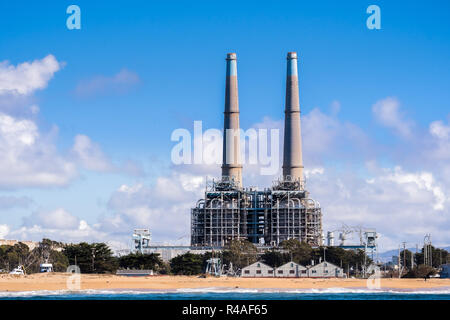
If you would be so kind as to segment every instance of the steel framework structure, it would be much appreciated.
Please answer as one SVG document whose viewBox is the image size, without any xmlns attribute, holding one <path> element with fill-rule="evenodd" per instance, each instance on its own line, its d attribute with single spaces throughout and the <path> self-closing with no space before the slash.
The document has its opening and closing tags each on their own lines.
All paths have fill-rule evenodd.
<svg viewBox="0 0 450 320">
<path fill-rule="evenodd" d="M 273 187 L 260 191 L 250 188 L 237 188 L 233 180 L 222 180 L 217 182 L 213 180 L 207 183 L 204 199 L 198 201 L 196 207 L 191 210 L 191 246 L 213 246 L 222 247 L 234 239 L 245 239 L 253 243 L 277 246 L 284 240 L 297 239 L 315 246 L 322 245 L 322 215 L 320 205 L 317 201 L 308 198 L 309 193 L 303 189 L 303 185 L 298 182 L 286 181 L 277 181 Z"/>
</svg>

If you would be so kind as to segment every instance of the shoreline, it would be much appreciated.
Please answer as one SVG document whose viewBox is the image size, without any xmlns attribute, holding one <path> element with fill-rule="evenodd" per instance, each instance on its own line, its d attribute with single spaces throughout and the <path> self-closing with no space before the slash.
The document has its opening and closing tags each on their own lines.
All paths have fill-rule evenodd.
<svg viewBox="0 0 450 320">
<path fill-rule="evenodd" d="M 416 279 L 402 279 L 384 278 L 380 279 L 381 289 L 368 289 L 366 279 L 314 278 L 230 278 L 226 277 L 220 278 L 211 277 L 201 278 L 194 276 L 168 276 L 164 275 L 158 276 L 133 277 L 98 274 L 80 274 L 80 290 L 140 290 L 168 292 L 179 291 L 235 290 L 278 291 L 286 292 L 298 290 L 361 290 L 384 291 L 388 290 L 415 291 L 419 290 L 423 291 L 450 290 L 450 279 Z M 65 273 L 49 273 L 47 274 L 35 274 L 22 276 L 8 275 L 0 275 L 0 292 L 62 291 L 68 289 L 67 285 L 70 275 Z"/>
</svg>

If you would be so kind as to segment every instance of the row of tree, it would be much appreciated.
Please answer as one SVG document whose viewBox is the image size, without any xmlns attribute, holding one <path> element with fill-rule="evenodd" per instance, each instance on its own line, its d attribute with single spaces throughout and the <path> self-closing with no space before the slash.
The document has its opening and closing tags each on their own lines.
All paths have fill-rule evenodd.
<svg viewBox="0 0 450 320">
<path fill-rule="evenodd" d="M 309 265 L 325 260 L 339 266 L 343 267 L 345 272 L 349 271 L 354 272 L 361 271 L 364 265 L 368 265 L 373 261 L 361 250 L 353 251 L 335 247 L 323 248 L 325 247 L 313 248 L 308 244 L 304 243 L 294 239 L 282 242 L 280 248 L 268 251 L 261 255 L 259 255 L 256 247 L 251 243 L 247 241 L 233 241 L 228 244 L 223 251 L 216 253 L 208 252 L 202 255 L 188 253 L 173 258 L 170 262 L 170 266 L 172 274 L 179 274 L 190 275 L 202 273 L 205 269 L 208 259 L 214 256 L 220 258 L 223 264 L 228 267 L 232 265 L 234 269 L 241 269 L 259 260 L 273 267 L 278 267 L 290 261 L 305 265 Z"/>
<path fill-rule="evenodd" d="M 399 260 L 402 267 L 402 270 L 397 270 L 397 276 L 399 272 L 401 272 L 401 276 L 407 278 L 425 278 L 436 274 L 436 270 L 443 264 L 447 263 L 450 259 L 450 254 L 444 249 L 436 248 L 430 245 L 431 257 L 431 265 L 425 265 L 424 252 L 424 248 L 419 252 L 414 253 L 407 249 L 401 251 Z"/>
<path fill-rule="evenodd" d="M 88 243 L 84 242 L 77 244 L 64 244 L 47 239 L 43 239 L 33 250 L 29 250 L 29 247 L 25 244 L 20 242 L 14 245 L 4 245 L 0 246 L 0 269 L 7 272 L 21 264 L 27 273 L 34 273 L 39 272 L 40 264 L 46 262 L 52 263 L 55 272 L 66 272 L 68 265 L 77 265 L 82 273 L 114 273 L 118 268 L 141 269 L 150 269 L 162 274 L 169 273 L 170 267 L 162 261 L 158 254 L 131 254 L 119 257 L 114 256 L 112 250 L 104 243 Z"/>
<path fill-rule="evenodd" d="M 14 245 L 4 245 L 0 246 L 0 270 L 9 271 L 19 265 L 23 265 L 25 267 L 25 271 L 29 273 L 39 272 L 40 264 L 47 260 L 53 263 L 54 270 L 60 272 L 65 271 L 68 265 L 68 259 L 58 248 L 62 247 L 61 243 L 47 239 L 43 239 L 31 252 L 26 244 L 20 242 Z"/>
<path fill-rule="evenodd" d="M 425 263 L 424 258 L 424 252 L 423 247 L 420 252 L 413 253 L 413 252 L 407 249 L 400 251 L 400 263 L 404 266 L 409 269 L 411 265 L 421 265 Z M 450 254 L 445 249 L 437 248 L 430 246 L 432 267 L 439 268 L 443 264 L 450 260 Z"/>
<path fill-rule="evenodd" d="M 64 244 L 47 239 L 43 239 L 36 248 L 30 251 L 27 245 L 20 243 L 10 246 L 6 245 L 0 246 L 0 269 L 8 271 L 19 265 L 23 265 L 27 273 L 39 272 L 39 264 L 47 261 L 53 264 L 54 271 L 64 272 L 69 265 L 77 265 L 82 273 L 113 273 L 118 269 L 150 269 L 160 274 L 195 275 L 202 274 L 206 268 L 207 260 L 214 256 L 220 258 L 223 264 L 228 267 L 232 265 L 235 270 L 240 269 L 259 260 L 273 267 L 278 267 L 290 261 L 305 265 L 309 265 L 325 260 L 343 268 L 345 273 L 358 274 L 365 267 L 373 262 L 362 250 L 347 250 L 337 247 L 325 247 L 313 248 L 308 244 L 293 239 L 282 242 L 279 248 L 268 251 L 260 255 L 254 245 L 248 241 L 232 241 L 220 252 L 208 252 L 204 254 L 196 254 L 188 253 L 175 257 L 168 263 L 163 262 L 158 254 L 130 254 L 118 257 L 114 256 L 110 248 L 104 243 L 92 243 Z M 423 267 L 423 252 L 413 255 L 416 267 L 404 273 L 406 277 L 422 277 L 424 273 L 429 273 L 431 269 Z M 450 256 L 447 251 L 433 248 L 433 265 L 437 267 L 441 260 L 446 261 Z M 411 265 L 411 253 L 407 250 L 399 255 L 402 262 L 404 257 L 407 265 Z"/>
</svg>

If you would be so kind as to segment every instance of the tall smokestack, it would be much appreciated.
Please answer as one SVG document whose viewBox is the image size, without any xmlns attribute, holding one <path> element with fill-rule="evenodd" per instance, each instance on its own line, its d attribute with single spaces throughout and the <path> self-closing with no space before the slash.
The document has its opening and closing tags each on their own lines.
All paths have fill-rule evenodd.
<svg viewBox="0 0 450 320">
<path fill-rule="evenodd" d="M 239 187 L 242 187 L 242 169 L 240 153 L 239 107 L 238 96 L 237 69 L 237 60 L 236 53 L 228 53 L 226 59 L 227 63 L 226 80 L 225 105 L 224 120 L 223 151 L 223 155 L 222 176 L 225 177 L 233 178 Z"/>
<path fill-rule="evenodd" d="M 293 180 L 303 180 L 302 142 L 301 141 L 300 109 L 299 100 L 298 77 L 297 64 L 297 52 L 289 52 L 287 56 L 286 98 L 285 107 L 285 120 L 284 143 L 283 176 L 285 180 L 288 175 Z"/>
</svg>

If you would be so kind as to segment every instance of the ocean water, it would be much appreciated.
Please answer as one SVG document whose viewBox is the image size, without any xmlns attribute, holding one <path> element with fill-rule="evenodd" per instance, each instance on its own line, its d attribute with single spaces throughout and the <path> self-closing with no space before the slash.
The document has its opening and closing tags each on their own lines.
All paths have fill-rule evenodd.
<svg viewBox="0 0 450 320">
<path fill-rule="evenodd" d="M 330 288 L 332 289 L 280 290 L 222 289 L 218 288 L 203 288 L 201 289 L 181 289 L 173 291 L 143 290 L 82 290 L 74 292 L 64 290 L 60 291 L 40 291 L 18 292 L 0 292 L 0 300 L 450 300 L 450 288 L 443 288 L 428 290 L 414 291 L 381 289 L 383 290 L 352 289 Z"/>
</svg>

